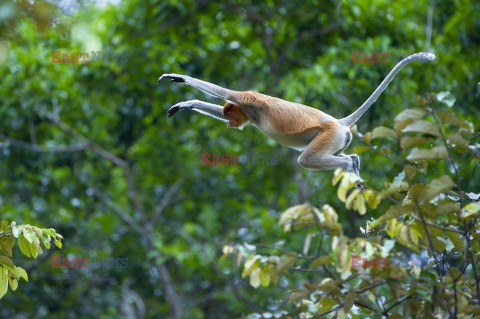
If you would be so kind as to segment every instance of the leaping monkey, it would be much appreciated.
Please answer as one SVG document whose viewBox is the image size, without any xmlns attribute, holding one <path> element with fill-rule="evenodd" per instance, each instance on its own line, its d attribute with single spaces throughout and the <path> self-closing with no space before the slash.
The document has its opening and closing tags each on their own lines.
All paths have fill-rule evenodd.
<svg viewBox="0 0 480 319">
<path fill-rule="evenodd" d="M 174 74 L 164 74 L 159 79 L 169 78 L 173 82 L 187 84 L 216 97 L 226 100 L 226 105 L 221 106 L 197 100 L 192 100 L 179 103 L 171 107 L 168 111 L 168 117 L 171 117 L 180 110 L 190 109 L 228 123 L 227 127 L 236 127 L 241 129 L 249 121 L 258 128 L 266 135 L 283 145 L 302 152 L 298 158 L 298 163 L 306 169 L 325 170 L 332 170 L 339 168 L 359 175 L 360 160 L 357 154 L 347 155 L 343 153 L 353 139 L 350 129 L 376 100 L 385 89 L 401 68 L 413 61 L 427 61 L 435 59 L 435 54 L 421 52 L 406 57 L 397 64 L 372 94 L 355 112 L 345 118 L 337 119 L 317 109 L 300 104 L 287 101 L 252 91 L 243 92 L 226 89 L 214 84 L 184 75 Z"/>
</svg>

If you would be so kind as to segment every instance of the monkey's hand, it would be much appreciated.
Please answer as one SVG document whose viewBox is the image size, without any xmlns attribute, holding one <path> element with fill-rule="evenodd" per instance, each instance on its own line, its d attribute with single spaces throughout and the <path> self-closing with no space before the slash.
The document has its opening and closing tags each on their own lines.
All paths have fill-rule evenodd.
<svg viewBox="0 0 480 319">
<path fill-rule="evenodd" d="M 164 74 L 159 78 L 158 82 L 162 81 L 164 78 L 168 78 L 171 79 L 171 82 L 181 83 L 185 83 L 186 81 L 186 76 L 175 74 Z"/>
<path fill-rule="evenodd" d="M 176 104 L 170 108 L 167 112 L 167 116 L 170 118 L 176 113 L 179 111 L 193 108 L 191 101 L 187 101 L 185 102 L 181 102 Z"/>
</svg>

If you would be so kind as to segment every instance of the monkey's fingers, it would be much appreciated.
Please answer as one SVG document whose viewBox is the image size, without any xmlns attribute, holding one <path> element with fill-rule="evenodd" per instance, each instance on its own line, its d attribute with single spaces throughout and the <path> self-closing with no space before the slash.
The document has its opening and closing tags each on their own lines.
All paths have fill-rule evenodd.
<svg viewBox="0 0 480 319">
<path fill-rule="evenodd" d="M 185 83 L 186 82 L 184 77 L 180 75 L 174 74 L 164 74 L 159 78 L 158 82 L 162 81 L 165 78 L 167 78 L 171 79 L 171 82 L 181 83 Z"/>
<path fill-rule="evenodd" d="M 176 113 L 180 110 L 180 107 L 176 105 L 172 106 L 167 112 L 168 119 L 169 118 L 170 118 Z"/>
<path fill-rule="evenodd" d="M 167 116 L 170 118 L 176 113 L 179 111 L 186 109 L 192 108 L 192 107 L 189 103 L 185 102 L 181 102 L 171 107 L 167 112 Z"/>
</svg>

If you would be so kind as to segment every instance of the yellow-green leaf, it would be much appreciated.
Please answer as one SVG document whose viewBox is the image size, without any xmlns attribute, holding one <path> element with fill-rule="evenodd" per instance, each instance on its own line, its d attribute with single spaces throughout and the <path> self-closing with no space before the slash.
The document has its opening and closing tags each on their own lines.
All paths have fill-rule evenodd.
<svg viewBox="0 0 480 319">
<path fill-rule="evenodd" d="M 353 203 L 356 198 L 361 192 L 362 191 L 358 188 L 356 188 L 350 193 L 346 201 L 346 207 L 347 209 L 351 209 Z"/>
<path fill-rule="evenodd" d="M 451 177 L 447 175 L 444 175 L 440 177 L 432 180 L 429 184 L 426 185 L 425 190 L 424 201 L 427 202 L 429 201 L 441 193 L 445 192 L 453 187 L 455 184 L 451 178 Z"/>
<path fill-rule="evenodd" d="M 322 256 L 316 259 L 310 264 L 310 268 L 314 268 L 319 266 L 323 266 L 328 264 L 332 262 L 333 262 L 333 260 L 332 256 L 328 255 L 326 256 Z"/>
<path fill-rule="evenodd" d="M 463 119 L 457 117 L 453 112 L 447 111 L 442 111 L 438 113 L 438 116 L 440 120 L 443 124 L 448 124 L 452 125 L 466 129 L 469 133 L 473 132 L 473 125 L 469 122 Z"/>
<path fill-rule="evenodd" d="M 293 289 L 290 294 L 289 298 L 289 302 L 292 303 L 309 295 L 310 293 L 310 291 L 306 289 Z"/>
<path fill-rule="evenodd" d="M 399 138 L 394 130 L 383 126 L 378 126 L 380 127 L 375 127 L 372 132 L 372 139 L 381 138 L 390 138 L 396 140 Z"/>
<path fill-rule="evenodd" d="M 422 149 L 414 148 L 407 157 L 407 161 L 408 160 L 412 162 L 416 162 L 424 160 L 440 160 L 446 158 L 448 155 L 447 149 L 443 146 L 439 146 L 429 149 Z"/>
<path fill-rule="evenodd" d="M 24 238 L 23 234 L 18 237 L 18 240 L 21 252 L 26 256 L 28 257 L 32 257 L 30 250 L 29 244 L 27 240 Z"/>
<path fill-rule="evenodd" d="M 8 276 L 9 278 L 8 270 L 5 268 L 1 266 L 0 267 L 0 299 L 6 294 L 8 287 Z"/>
<path fill-rule="evenodd" d="M 455 232 L 447 231 L 446 233 L 454 245 L 457 252 L 462 252 L 464 248 L 464 242 L 462 237 L 461 235 Z"/>
<path fill-rule="evenodd" d="M 61 249 L 62 247 L 62 243 L 60 239 L 57 240 L 56 238 L 54 242 L 57 247 Z"/>
<path fill-rule="evenodd" d="M 13 292 L 14 291 L 16 290 L 18 286 L 18 282 L 17 279 L 11 276 L 8 276 L 9 284 L 10 284 L 10 288 Z"/>
<path fill-rule="evenodd" d="M 0 238 L 0 248 L 5 255 L 9 257 L 13 257 L 12 252 L 12 248 L 14 244 L 14 240 L 13 235 L 10 235 Z"/>
<path fill-rule="evenodd" d="M 357 295 L 355 292 L 351 291 L 349 291 L 346 295 L 344 299 L 343 309 L 347 314 L 348 312 L 352 306 L 354 302 Z"/>
<path fill-rule="evenodd" d="M 0 265 L 5 265 L 10 267 L 13 268 L 15 267 L 13 261 L 9 258 L 5 256 L 0 255 Z"/>
<path fill-rule="evenodd" d="M 28 282 L 28 275 L 24 269 L 20 267 L 16 266 L 15 265 L 15 269 L 18 273 L 20 277 L 24 279 L 24 280 Z"/>
<path fill-rule="evenodd" d="M 474 217 L 478 217 L 478 213 L 480 212 L 480 203 L 476 202 L 473 202 L 466 205 L 465 206 L 461 215 L 461 218 L 464 219 L 469 219 Z"/>
<path fill-rule="evenodd" d="M 455 202 L 446 202 L 436 206 L 435 210 L 435 214 L 442 214 L 452 213 L 450 212 L 456 213 L 461 211 L 461 207 L 460 207 L 459 203 Z"/>
<path fill-rule="evenodd" d="M 412 132 L 428 134 L 436 136 L 440 136 L 440 131 L 439 127 L 435 124 L 434 123 L 423 120 L 420 120 L 412 122 L 405 127 L 402 130 L 403 133 L 414 133 Z"/>
<path fill-rule="evenodd" d="M 366 208 L 365 201 L 364 197 L 360 195 L 361 196 L 357 196 L 356 199 L 355 209 L 359 212 L 360 215 L 364 215 L 366 212 Z"/>
<path fill-rule="evenodd" d="M 35 233 L 32 229 L 28 227 L 24 227 L 23 231 L 23 235 L 26 240 L 30 243 L 32 243 L 35 237 L 36 237 Z"/>
<path fill-rule="evenodd" d="M 424 109 L 420 109 L 418 108 L 416 109 L 406 109 L 404 110 L 395 117 L 395 122 L 400 122 L 411 119 L 416 120 L 417 120 L 423 117 L 426 113 Z"/>
<path fill-rule="evenodd" d="M 244 265 L 244 269 L 241 275 L 242 278 L 244 278 L 248 276 L 252 271 L 258 268 L 261 264 L 261 256 L 259 255 L 253 255 L 255 256 L 250 256 L 246 261 Z"/>
<path fill-rule="evenodd" d="M 382 198 L 379 193 L 377 193 L 369 189 L 367 189 L 364 193 L 364 195 L 368 205 L 373 209 L 376 209 Z"/>
<path fill-rule="evenodd" d="M 260 273 L 261 285 L 264 287 L 268 287 L 270 283 L 270 270 L 268 266 L 263 266 Z"/>
<path fill-rule="evenodd" d="M 357 154 L 370 150 L 370 147 L 366 145 L 358 145 L 353 148 L 353 153 Z"/>
<path fill-rule="evenodd" d="M 281 255 L 278 265 L 278 272 L 281 272 L 287 269 L 292 266 L 295 262 L 297 258 L 296 256 L 287 255 L 283 255 L 282 257 Z"/>
<path fill-rule="evenodd" d="M 421 136 L 402 136 L 401 140 L 400 141 L 400 146 L 403 150 L 422 144 L 426 143 L 432 140 L 432 138 L 429 138 Z"/>
<path fill-rule="evenodd" d="M 448 141 L 451 147 L 458 147 L 459 150 L 467 150 L 468 148 L 468 141 L 467 141 L 462 137 L 460 133 L 456 132 L 457 133 L 450 134 L 448 137 Z"/>
<path fill-rule="evenodd" d="M 378 225 L 382 223 L 383 222 L 390 220 L 388 219 L 396 218 L 404 214 L 412 212 L 415 210 L 415 205 L 411 204 L 407 204 L 409 205 L 391 205 L 385 214 L 381 216 L 381 217 L 377 219 L 378 223 L 377 222 Z"/>
<path fill-rule="evenodd" d="M 261 273 L 260 268 L 256 268 L 251 272 L 249 276 L 250 278 L 249 282 L 252 287 L 257 288 L 260 286 L 261 282 L 260 275 Z"/>
</svg>

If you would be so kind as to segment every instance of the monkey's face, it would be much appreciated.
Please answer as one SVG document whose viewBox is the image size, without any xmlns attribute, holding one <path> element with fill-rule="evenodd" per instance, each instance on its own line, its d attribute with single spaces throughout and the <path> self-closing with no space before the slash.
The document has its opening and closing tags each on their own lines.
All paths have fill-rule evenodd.
<svg viewBox="0 0 480 319">
<path fill-rule="evenodd" d="M 229 122 L 227 126 L 228 127 L 234 127 L 241 128 L 248 121 L 248 117 L 244 111 L 238 106 L 229 102 L 227 102 L 224 107 L 223 111 L 223 115 L 229 118 Z"/>
</svg>

